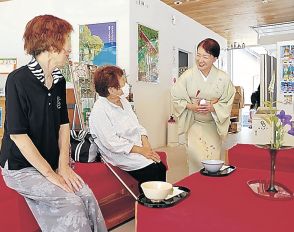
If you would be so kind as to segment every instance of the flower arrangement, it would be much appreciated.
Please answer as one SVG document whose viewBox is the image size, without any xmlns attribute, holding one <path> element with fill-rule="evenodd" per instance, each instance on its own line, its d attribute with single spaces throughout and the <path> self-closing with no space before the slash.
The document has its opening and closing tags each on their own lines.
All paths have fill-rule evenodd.
<svg viewBox="0 0 294 232">
<path fill-rule="evenodd" d="M 287 115 L 283 109 L 279 113 L 273 106 L 273 104 L 267 101 L 265 104 L 269 109 L 269 112 L 268 117 L 264 118 L 267 123 L 273 127 L 273 134 L 271 144 L 271 148 L 275 149 L 279 149 L 283 146 L 283 142 L 284 136 L 286 132 L 291 135 L 294 136 L 294 121 L 291 121 L 292 117 L 291 115 Z M 286 125 L 290 125 L 290 130 L 286 131 Z"/>
<path fill-rule="evenodd" d="M 271 149 L 278 149 L 282 147 L 283 146 L 283 142 L 284 136 L 286 132 L 291 135 L 294 136 L 294 121 L 291 121 L 292 117 L 291 115 L 287 115 L 285 111 L 281 109 L 280 113 L 274 106 L 275 102 L 273 101 L 273 97 L 274 87 L 275 77 L 273 76 L 270 84 L 268 89 L 270 93 L 270 101 L 265 101 L 264 104 L 269 110 L 269 112 L 265 118 L 264 118 L 267 123 L 271 126 L 273 127 L 273 134 L 270 146 L 271 146 Z M 290 130 L 286 131 L 286 125 L 290 125 Z"/>
</svg>

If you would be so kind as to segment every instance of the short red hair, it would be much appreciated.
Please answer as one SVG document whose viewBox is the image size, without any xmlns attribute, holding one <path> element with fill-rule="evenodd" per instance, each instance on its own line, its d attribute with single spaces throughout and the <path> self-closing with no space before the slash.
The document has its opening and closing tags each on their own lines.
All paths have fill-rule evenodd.
<svg viewBox="0 0 294 232">
<path fill-rule="evenodd" d="M 117 66 L 113 66 L 109 65 L 110 66 L 103 66 L 97 69 L 94 74 L 94 82 L 96 91 L 99 95 L 100 96 L 105 97 L 109 96 L 109 93 L 108 88 L 113 87 L 117 89 L 121 88 L 120 87 L 119 81 L 119 77 L 123 76 L 123 70 Z"/>
<path fill-rule="evenodd" d="M 31 55 L 36 56 L 45 51 L 49 51 L 52 47 L 54 51 L 59 52 L 61 51 L 64 45 L 66 40 L 66 36 L 70 34 L 73 30 L 72 25 L 65 20 L 59 18 L 52 15 L 41 15 L 34 18 L 27 23 L 23 37 L 24 41 L 24 48 L 27 53 Z"/>
</svg>

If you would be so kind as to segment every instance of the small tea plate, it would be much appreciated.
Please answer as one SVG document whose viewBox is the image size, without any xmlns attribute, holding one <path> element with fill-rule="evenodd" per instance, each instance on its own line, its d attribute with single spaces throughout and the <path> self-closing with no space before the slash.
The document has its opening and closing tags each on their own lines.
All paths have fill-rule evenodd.
<svg viewBox="0 0 294 232">
<path fill-rule="evenodd" d="M 200 170 L 200 172 L 202 175 L 214 177 L 221 177 L 230 175 L 231 173 L 235 171 L 236 167 L 231 165 L 227 166 L 224 167 L 224 168 L 217 172 L 209 172 L 204 168 Z"/>
<path fill-rule="evenodd" d="M 178 193 L 177 195 L 171 195 L 173 196 L 168 195 L 167 198 L 162 201 L 158 202 L 154 202 L 147 198 L 146 198 L 144 194 L 141 194 L 138 198 L 138 203 L 139 203 L 147 207 L 154 208 L 165 208 L 170 207 L 178 203 L 184 199 L 190 194 L 190 190 L 188 188 L 181 186 L 174 186 L 174 190 L 176 187 L 176 189 Z"/>
</svg>

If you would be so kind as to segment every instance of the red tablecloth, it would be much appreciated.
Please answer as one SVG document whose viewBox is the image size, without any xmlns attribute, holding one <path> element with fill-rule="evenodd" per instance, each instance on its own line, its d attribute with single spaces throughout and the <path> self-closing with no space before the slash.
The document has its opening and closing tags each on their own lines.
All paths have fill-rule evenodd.
<svg viewBox="0 0 294 232">
<path fill-rule="evenodd" d="M 263 232 L 286 231 L 294 231 L 293 217 L 294 213 L 294 200 L 286 201 L 276 201 L 268 200 L 258 197 L 251 191 L 247 185 L 247 181 L 255 179 L 264 178 L 268 179 L 270 171 L 238 168 L 235 172 L 228 176 L 224 177 L 210 177 L 204 176 L 198 173 L 192 175 L 179 182 L 178 185 L 185 186 L 191 190 L 190 196 L 181 202 L 174 206 L 169 208 L 150 208 L 137 204 L 137 212 L 136 216 L 137 232 L 160 232 L 164 231 L 173 232 L 201 231 L 210 232 Z M 294 173 L 286 172 L 278 172 L 276 176 L 276 180 L 284 184 L 293 191 L 294 189 Z"/>
<path fill-rule="evenodd" d="M 238 144 L 232 148 L 228 150 L 228 156 L 229 164 L 239 167 L 248 168 L 269 170 L 270 166 L 270 157 L 268 149 L 263 149 L 251 144 Z M 294 172 L 294 148 L 290 149 L 278 151 L 276 161 L 276 170 L 281 171 Z"/>
</svg>

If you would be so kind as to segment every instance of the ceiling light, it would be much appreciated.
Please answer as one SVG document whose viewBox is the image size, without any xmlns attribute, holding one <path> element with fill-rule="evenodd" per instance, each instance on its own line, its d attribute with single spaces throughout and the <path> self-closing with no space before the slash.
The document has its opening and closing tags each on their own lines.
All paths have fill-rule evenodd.
<svg viewBox="0 0 294 232">
<path fill-rule="evenodd" d="M 287 22 L 271 24 L 252 26 L 251 28 L 255 30 L 258 33 L 259 37 L 262 36 L 268 36 L 282 34 L 287 34 L 294 33 L 294 21 L 289 21 L 291 22 Z"/>
<path fill-rule="evenodd" d="M 175 6 L 176 5 L 179 5 L 183 3 L 182 1 L 178 0 L 176 1 L 174 1 Z"/>
</svg>

